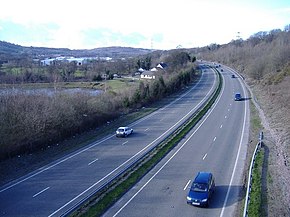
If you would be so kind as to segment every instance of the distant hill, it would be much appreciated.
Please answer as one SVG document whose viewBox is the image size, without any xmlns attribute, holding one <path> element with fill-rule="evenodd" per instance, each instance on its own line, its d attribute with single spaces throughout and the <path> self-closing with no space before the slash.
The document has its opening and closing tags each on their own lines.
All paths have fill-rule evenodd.
<svg viewBox="0 0 290 217">
<path fill-rule="evenodd" d="M 7 60 L 24 56 L 29 56 L 33 58 L 44 57 L 64 56 L 85 57 L 90 57 L 94 56 L 94 57 L 98 56 L 102 57 L 121 58 L 130 57 L 147 54 L 153 52 L 149 49 L 138 48 L 126 47 L 108 47 L 89 49 L 79 49 L 73 50 L 66 48 L 58 48 L 36 47 L 27 47 L 3 41 L 0 41 L 0 60 Z"/>
</svg>

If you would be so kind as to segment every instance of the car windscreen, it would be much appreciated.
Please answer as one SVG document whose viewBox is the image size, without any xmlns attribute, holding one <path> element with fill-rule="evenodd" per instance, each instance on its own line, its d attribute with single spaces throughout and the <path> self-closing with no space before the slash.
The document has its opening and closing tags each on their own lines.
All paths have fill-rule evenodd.
<svg viewBox="0 0 290 217">
<path fill-rule="evenodd" d="M 206 192 L 208 188 L 207 184 L 203 183 L 193 183 L 191 189 L 192 190 L 198 192 Z"/>
<path fill-rule="evenodd" d="M 116 131 L 120 132 L 124 132 L 124 129 L 119 129 Z"/>
</svg>

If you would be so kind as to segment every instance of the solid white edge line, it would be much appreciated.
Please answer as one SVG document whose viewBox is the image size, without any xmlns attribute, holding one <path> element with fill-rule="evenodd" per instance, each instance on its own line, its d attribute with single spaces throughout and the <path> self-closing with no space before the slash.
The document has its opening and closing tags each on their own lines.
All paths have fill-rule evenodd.
<svg viewBox="0 0 290 217">
<path fill-rule="evenodd" d="M 17 182 L 13 184 L 8 186 L 0 191 L 0 193 L 1 193 L 11 188 L 36 176 L 44 172 L 45 171 L 50 169 L 68 160 L 81 153 L 86 151 L 95 146 L 113 137 L 115 135 L 113 135 L 98 141 L 100 142 L 95 143 L 92 145 L 74 154 L 59 161 L 45 168 L 41 169 L 37 172 Z"/>
<path fill-rule="evenodd" d="M 76 152 L 76 153 L 65 158 L 59 161 L 57 161 L 51 165 L 47 167 L 43 167 L 38 170 L 41 170 L 28 176 L 27 177 L 7 186 L 6 188 L 0 189 L 0 193 L 1 193 L 9 189 L 38 175 L 44 172 L 45 171 L 50 169 L 78 155 L 104 142 L 105 141 L 110 139 L 116 135 L 110 135 L 110 136 L 90 145 L 86 148 L 85 148 L 80 151 Z M 145 120 L 168 107 L 185 96 L 197 86 L 198 86 L 201 81 L 201 79 L 199 79 L 199 81 L 188 91 L 167 105 L 162 108 L 161 108 L 145 117 L 133 123 L 131 126 L 133 126 Z M 204 74 L 203 73 L 201 78 L 202 78 Z"/>
<path fill-rule="evenodd" d="M 160 136 L 156 139 L 146 146 L 141 150 L 135 154 L 135 155 L 128 159 L 116 168 L 101 179 L 99 180 L 91 186 L 69 201 L 58 209 L 56 210 L 48 216 L 50 217 L 54 215 L 74 201 L 81 196 L 90 190 L 110 175 L 116 171 L 131 160 L 142 152 L 149 147 L 160 138 L 168 132 L 185 118 L 201 104 L 207 97 L 210 93 L 214 87 L 214 84 L 203 100 L 201 101 L 192 109 L 182 118 L 176 123 L 172 126 Z M 189 93 L 189 90 L 186 94 L 182 95 L 182 97 Z M 181 99 L 181 97 L 177 98 L 180 99 Z M 211 113 L 210 111 L 209 115 Z M 199 128 L 200 127 L 196 128 L 199 129 Z M 177 101 L 176 99 L 175 101 Z"/>
<path fill-rule="evenodd" d="M 224 86 L 223 84 L 222 92 L 219 96 L 212 109 L 208 112 L 206 116 L 194 131 L 186 140 L 176 151 L 159 169 L 157 171 L 134 195 L 112 216 L 114 217 L 118 215 L 135 197 L 144 189 L 159 172 L 172 160 L 175 156 L 187 143 L 199 129 L 208 118 L 215 108 L 219 101 L 224 91 Z M 222 78 L 223 80 L 223 77 Z"/>
<path fill-rule="evenodd" d="M 240 142 L 239 147 L 236 158 L 233 170 L 230 182 L 227 192 L 225 200 L 223 204 L 223 207 L 220 216 L 221 217 L 223 216 L 228 199 L 231 187 L 234 177 L 238 161 L 242 144 L 243 140 L 243 136 L 245 131 L 246 120 L 247 116 L 247 103 L 245 100 L 245 111 L 243 124 L 242 133 L 240 138 Z M 245 96 L 246 94 L 245 89 L 243 84 L 240 81 L 240 85 L 241 83 L 243 90 Z"/>
</svg>

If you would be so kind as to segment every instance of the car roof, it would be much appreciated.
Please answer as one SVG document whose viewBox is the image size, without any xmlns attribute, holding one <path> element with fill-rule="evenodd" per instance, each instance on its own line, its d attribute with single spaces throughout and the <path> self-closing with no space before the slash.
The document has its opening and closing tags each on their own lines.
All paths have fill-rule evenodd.
<svg viewBox="0 0 290 217">
<path fill-rule="evenodd" d="M 199 172 L 195 178 L 194 182 L 201 183 L 207 183 L 209 179 L 212 175 L 212 173 L 208 172 Z"/>
</svg>

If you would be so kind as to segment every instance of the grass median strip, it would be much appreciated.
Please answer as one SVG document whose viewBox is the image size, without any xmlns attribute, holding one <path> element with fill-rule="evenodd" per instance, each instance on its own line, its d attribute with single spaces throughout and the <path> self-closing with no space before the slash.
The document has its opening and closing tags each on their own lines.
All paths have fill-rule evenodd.
<svg viewBox="0 0 290 217">
<path fill-rule="evenodd" d="M 120 176 L 115 180 L 109 184 L 106 188 L 99 192 L 94 195 L 73 213 L 69 216 L 100 216 L 119 199 L 131 188 L 145 175 L 162 159 L 181 141 L 184 137 L 198 122 L 207 112 L 213 104 L 218 96 L 221 90 L 222 84 L 222 79 L 220 74 L 216 69 L 219 79 L 218 85 L 214 93 L 211 98 L 202 109 L 201 109 L 181 126 L 170 136 L 158 145 L 132 166 Z"/>
</svg>

